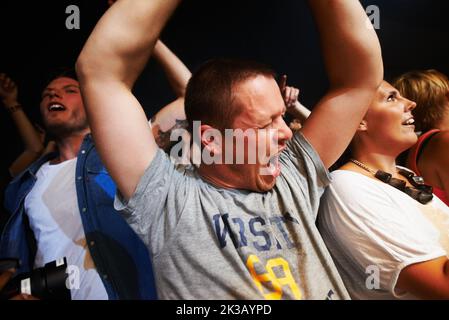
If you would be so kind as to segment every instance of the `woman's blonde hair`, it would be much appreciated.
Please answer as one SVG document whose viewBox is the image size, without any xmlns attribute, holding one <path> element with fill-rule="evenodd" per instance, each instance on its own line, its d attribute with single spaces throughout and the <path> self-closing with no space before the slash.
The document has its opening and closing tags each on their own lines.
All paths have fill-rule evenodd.
<svg viewBox="0 0 449 320">
<path fill-rule="evenodd" d="M 448 77 L 436 70 L 427 70 L 425 71 L 414 71 L 403 74 L 394 81 L 393 85 L 403 96 L 412 101 L 416 102 L 417 106 L 413 111 L 415 119 L 416 130 L 424 132 L 437 128 L 446 112 L 449 112 L 449 103 L 448 99 L 449 83 Z"/>
</svg>

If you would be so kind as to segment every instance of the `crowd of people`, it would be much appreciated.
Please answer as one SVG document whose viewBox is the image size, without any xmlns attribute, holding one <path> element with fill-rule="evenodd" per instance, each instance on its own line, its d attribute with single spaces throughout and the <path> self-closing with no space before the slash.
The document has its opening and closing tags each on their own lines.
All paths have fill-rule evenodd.
<svg viewBox="0 0 449 320">
<path fill-rule="evenodd" d="M 330 89 L 310 111 L 299 102 L 300 90 L 287 84 L 287 76 L 278 77 L 270 67 L 255 61 L 219 58 L 207 61 L 193 73 L 158 37 L 181 0 L 110 1 L 111 6 L 98 23 L 76 61 L 76 74 L 70 70 L 54 77 L 42 91 L 40 109 L 44 128 L 31 123 L 19 101 L 17 84 L 5 74 L 0 74 L 0 97 L 24 143 L 24 151 L 8 168 L 12 179 L 5 191 L 5 207 L 10 215 L 0 237 L 0 258 L 18 257 L 20 268 L 0 271 L 0 289 L 15 275 L 30 271 L 62 257 L 79 270 L 79 285 L 70 288 L 72 300 L 128 299 L 449 299 L 449 151 L 445 147 L 449 138 L 449 79 L 437 70 L 410 71 L 390 83 L 385 82 L 380 42 L 358 0 L 335 1 L 319 0 L 308 1 L 318 28 Z M 161 66 L 177 98 L 148 120 L 132 89 L 150 56 Z M 35 299 L 32 293 L 11 297 L 15 299 Z M 408 152 L 407 163 L 397 163 L 400 154 Z M 294 120 L 288 125 L 283 118 L 287 112 Z"/>
</svg>

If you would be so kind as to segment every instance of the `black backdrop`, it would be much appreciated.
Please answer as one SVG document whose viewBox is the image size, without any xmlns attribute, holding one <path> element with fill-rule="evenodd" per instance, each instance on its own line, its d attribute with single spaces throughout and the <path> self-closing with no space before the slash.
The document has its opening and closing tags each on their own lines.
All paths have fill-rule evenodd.
<svg viewBox="0 0 449 320">
<path fill-rule="evenodd" d="M 323 68 L 315 29 L 305 0 L 184 0 L 162 34 L 162 38 L 185 62 L 191 69 L 195 69 L 201 62 L 215 56 L 234 56 L 257 59 L 273 66 L 278 73 L 287 73 L 291 84 L 301 88 L 303 102 L 311 107 L 326 90 L 326 78 Z M 19 97 L 27 112 L 35 121 L 39 119 L 38 110 L 39 96 L 50 71 L 62 66 L 72 66 L 90 32 L 107 7 L 107 0 L 48 0 L 34 1 L 2 0 L 0 4 L 0 71 L 10 74 L 17 82 L 20 90 Z M 446 20 L 448 4 L 446 0 L 362 0 L 363 6 L 376 5 L 380 8 L 380 27 L 378 33 L 382 43 L 387 80 L 409 69 L 436 68 L 449 74 L 449 26 Z M 149 117 L 174 97 L 160 69 L 151 61 L 136 85 L 135 91 Z M 2 108 L 0 114 L 2 156 L 0 158 L 2 173 L 23 148 L 8 115 Z M 79 5 L 81 16 L 81 30 L 68 30 L 65 26 L 66 17 L 65 8 L 71 4 Z"/>
</svg>

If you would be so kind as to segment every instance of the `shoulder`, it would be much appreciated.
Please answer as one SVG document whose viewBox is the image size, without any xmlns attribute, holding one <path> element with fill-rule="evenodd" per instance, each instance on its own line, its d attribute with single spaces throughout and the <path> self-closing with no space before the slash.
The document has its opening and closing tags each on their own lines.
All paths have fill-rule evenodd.
<svg viewBox="0 0 449 320">
<path fill-rule="evenodd" d="M 357 172 L 346 170 L 337 170 L 331 173 L 331 183 L 327 190 L 323 201 L 328 202 L 336 202 L 340 206 L 356 211 L 368 207 L 372 204 L 379 206 L 391 206 L 393 203 L 394 192 L 392 193 L 388 186 L 379 181 L 375 180 Z"/>
<path fill-rule="evenodd" d="M 440 132 L 433 137 L 429 142 L 429 143 L 425 149 L 424 153 L 429 156 L 436 165 L 439 163 L 442 165 L 449 165 L 449 130 L 445 130 Z"/>
<path fill-rule="evenodd" d="M 431 142 L 435 144 L 444 143 L 445 141 L 445 143 L 449 142 L 449 130 L 442 130 L 444 131 L 435 132 L 431 139 Z"/>
<path fill-rule="evenodd" d="M 344 203 L 348 201 L 353 201 L 354 198 L 361 198 L 358 196 L 362 193 L 361 189 L 367 182 L 363 180 L 367 178 L 358 173 L 346 170 L 337 170 L 330 173 L 331 180 L 330 184 L 325 194 L 324 201 L 335 201 Z"/>
<path fill-rule="evenodd" d="M 346 190 L 352 192 L 363 189 L 368 188 L 372 188 L 376 181 L 373 180 L 360 173 L 348 170 L 337 170 L 330 173 L 331 178 L 331 186 L 335 189 L 344 191 Z"/>
<path fill-rule="evenodd" d="M 329 184 L 329 170 L 326 168 L 317 152 L 306 138 L 300 130 L 294 134 L 292 139 L 287 144 L 287 148 L 281 155 L 280 160 L 285 162 L 288 165 L 293 165 L 294 172 L 298 172 L 309 178 L 317 179 L 321 185 L 326 186 Z"/>
</svg>

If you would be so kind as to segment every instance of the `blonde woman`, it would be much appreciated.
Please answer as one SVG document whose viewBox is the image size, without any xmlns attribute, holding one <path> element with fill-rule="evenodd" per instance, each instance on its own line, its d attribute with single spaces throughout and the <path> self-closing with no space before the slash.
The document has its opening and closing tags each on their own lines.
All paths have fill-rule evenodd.
<svg viewBox="0 0 449 320">
<path fill-rule="evenodd" d="M 399 92 L 385 81 L 380 87 L 352 141 L 346 163 L 337 170 L 332 173 L 332 181 L 322 198 L 319 213 L 319 229 L 347 288 L 353 299 L 449 299 L 449 208 L 431 193 L 431 188 L 412 172 L 396 165 L 395 160 L 399 154 L 413 146 L 417 140 L 412 112 L 416 106 L 415 103 L 401 96 Z"/>
</svg>

